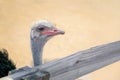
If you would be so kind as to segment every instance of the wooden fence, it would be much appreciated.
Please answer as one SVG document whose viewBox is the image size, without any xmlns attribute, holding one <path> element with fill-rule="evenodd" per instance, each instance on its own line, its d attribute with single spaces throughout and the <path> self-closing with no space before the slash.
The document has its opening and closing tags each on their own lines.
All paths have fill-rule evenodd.
<svg viewBox="0 0 120 80">
<path fill-rule="evenodd" d="M 10 75 L 7 76 L 0 79 L 1 80 L 74 80 L 84 75 L 99 69 L 103 67 L 113 63 L 119 60 L 120 60 L 120 41 L 115 41 L 117 42 L 114 42 L 107 44 L 91 48 L 87 50 L 81 51 L 74 54 L 66 57 L 59 60 L 54 61 L 50 62 L 47 63 L 40 66 L 35 67 L 33 68 L 27 67 L 21 68 L 17 70 L 11 71 Z"/>
</svg>

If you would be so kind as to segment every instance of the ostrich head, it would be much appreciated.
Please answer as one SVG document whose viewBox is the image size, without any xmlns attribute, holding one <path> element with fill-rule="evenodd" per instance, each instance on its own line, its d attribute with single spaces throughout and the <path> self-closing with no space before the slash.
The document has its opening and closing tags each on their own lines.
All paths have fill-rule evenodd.
<svg viewBox="0 0 120 80">
<path fill-rule="evenodd" d="M 56 28 L 54 27 L 56 26 L 51 23 L 45 20 L 41 21 L 38 21 L 34 23 L 31 29 L 31 35 L 30 33 L 31 42 L 32 56 L 33 54 L 34 66 L 36 66 L 42 64 L 42 54 L 43 48 L 45 44 L 48 40 L 54 36 L 61 34 L 64 34 L 64 31 L 60 30 L 59 30 Z"/>
</svg>

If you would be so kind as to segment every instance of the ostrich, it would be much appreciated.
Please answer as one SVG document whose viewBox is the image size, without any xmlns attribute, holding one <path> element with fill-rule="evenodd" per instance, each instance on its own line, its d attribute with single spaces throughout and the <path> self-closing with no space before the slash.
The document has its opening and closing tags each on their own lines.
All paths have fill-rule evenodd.
<svg viewBox="0 0 120 80">
<path fill-rule="evenodd" d="M 8 75 L 8 72 L 14 69 L 16 69 L 16 67 L 12 60 L 9 59 L 9 57 L 8 53 L 6 49 L 0 49 L 0 78 Z"/>
<path fill-rule="evenodd" d="M 54 27 L 56 26 L 54 25 L 48 21 L 44 20 L 40 20 L 42 21 L 38 21 L 33 24 L 31 30 L 30 36 L 31 44 L 31 48 L 33 59 L 34 66 L 37 66 L 42 64 L 43 63 L 42 60 L 42 56 L 43 48 L 46 42 L 54 36 L 61 34 L 64 34 L 65 32 Z"/>
<path fill-rule="evenodd" d="M 61 34 L 64 34 L 64 31 L 60 30 L 59 30 L 56 28 L 54 27 L 56 26 L 51 23 L 45 20 L 41 20 L 43 21 L 38 21 L 34 23 L 31 29 L 30 37 L 31 43 L 31 49 L 33 57 L 33 60 L 34 66 L 37 66 L 42 64 L 42 56 L 43 48 L 46 42 L 54 36 Z M 9 59 L 8 53 L 6 49 L 1 49 L 0 52 L 0 78 L 8 75 L 8 72 L 14 69 L 16 69 L 16 65 L 14 64 L 12 60 Z"/>
</svg>

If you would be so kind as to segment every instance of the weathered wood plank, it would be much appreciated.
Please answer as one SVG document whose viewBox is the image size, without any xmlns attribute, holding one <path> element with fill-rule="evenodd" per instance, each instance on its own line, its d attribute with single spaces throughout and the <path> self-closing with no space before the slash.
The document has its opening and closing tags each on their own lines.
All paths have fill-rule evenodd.
<svg viewBox="0 0 120 80">
<path fill-rule="evenodd" d="M 50 62 L 34 68 L 28 71 L 28 70 L 21 72 L 19 72 L 9 76 L 7 77 L 10 77 L 14 80 L 19 80 L 18 77 L 20 78 L 21 77 L 28 74 L 33 72 L 33 71 L 37 69 L 38 70 L 44 70 L 50 73 L 50 80 L 73 80 L 84 75 L 96 70 L 110 64 L 119 60 L 120 60 L 120 41 L 117 41 L 115 42 L 103 45 L 97 47 L 91 48 L 87 50 L 81 51 L 69 56 L 59 60 Z M 0 80 L 4 80 L 2 79 L 0 79 Z"/>
</svg>

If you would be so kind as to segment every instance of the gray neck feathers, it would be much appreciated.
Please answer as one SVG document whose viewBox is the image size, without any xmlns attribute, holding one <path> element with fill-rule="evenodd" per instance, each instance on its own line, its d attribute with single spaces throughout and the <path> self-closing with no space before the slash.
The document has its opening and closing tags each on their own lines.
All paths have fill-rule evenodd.
<svg viewBox="0 0 120 80">
<path fill-rule="evenodd" d="M 44 55 L 42 55 L 44 44 L 45 46 L 45 42 L 42 38 L 41 40 L 40 37 L 35 37 L 37 38 L 31 38 L 31 46 L 32 54 L 33 58 L 34 66 L 37 66 L 43 64 L 42 57 Z"/>
</svg>

